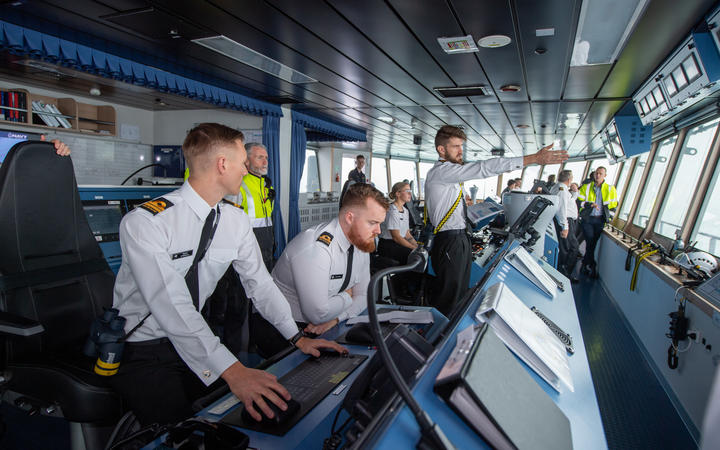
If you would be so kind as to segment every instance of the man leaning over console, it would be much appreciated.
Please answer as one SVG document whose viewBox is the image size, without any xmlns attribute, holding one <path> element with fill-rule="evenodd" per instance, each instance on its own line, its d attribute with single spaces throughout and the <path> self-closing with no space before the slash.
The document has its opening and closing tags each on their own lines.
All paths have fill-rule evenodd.
<svg viewBox="0 0 720 450">
<path fill-rule="evenodd" d="M 380 233 L 380 225 L 384 220 L 389 204 L 384 195 L 370 184 L 354 184 L 348 188 L 337 218 L 303 231 L 290 242 L 279 259 L 272 273 L 275 282 L 290 303 L 294 320 L 303 325 L 306 332 L 319 335 L 330 329 L 341 321 L 358 315 L 367 306 L 367 289 L 370 278 L 370 253 L 375 250 L 375 239 Z M 276 334 L 272 341 L 276 352 L 288 344 Z"/>
<path fill-rule="evenodd" d="M 118 373 L 109 379 L 142 424 L 176 422 L 192 415 L 191 403 L 217 386 L 212 384 L 221 377 L 243 404 L 253 418 L 260 420 L 259 410 L 269 417 L 274 417 L 267 400 L 284 410 L 290 395 L 271 373 L 245 367 L 215 336 L 201 314 L 204 304 L 231 263 L 257 308 L 283 336 L 303 352 L 318 356 L 320 347 L 347 351 L 336 343 L 303 337 L 292 318 L 289 305 L 274 283 L 264 264 L 247 215 L 232 203 L 221 201 L 225 195 L 238 193 L 246 172 L 243 133 L 219 124 L 203 123 L 191 129 L 183 144 L 183 152 L 190 169 L 190 177 L 180 189 L 140 206 L 126 215 L 120 224 L 120 240 L 123 257 L 114 290 L 114 305 L 126 320 L 125 332 L 137 328 L 128 339 Z"/>
</svg>

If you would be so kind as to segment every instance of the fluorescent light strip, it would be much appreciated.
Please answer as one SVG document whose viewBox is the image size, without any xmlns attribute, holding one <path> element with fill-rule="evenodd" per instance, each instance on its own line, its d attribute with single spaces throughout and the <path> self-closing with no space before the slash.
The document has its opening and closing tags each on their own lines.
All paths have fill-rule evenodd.
<svg viewBox="0 0 720 450">
<path fill-rule="evenodd" d="M 234 60 L 242 63 L 291 83 L 296 84 L 314 83 L 316 80 L 300 72 L 255 51 L 224 36 L 223 35 L 210 37 L 194 39 L 191 41 Z"/>
</svg>

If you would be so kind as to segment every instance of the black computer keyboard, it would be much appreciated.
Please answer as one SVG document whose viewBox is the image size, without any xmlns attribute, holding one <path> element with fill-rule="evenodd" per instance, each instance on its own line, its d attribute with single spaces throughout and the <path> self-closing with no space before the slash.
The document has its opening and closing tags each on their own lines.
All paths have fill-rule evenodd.
<svg viewBox="0 0 720 450">
<path fill-rule="evenodd" d="M 282 436 L 342 382 L 349 375 L 367 359 L 366 355 L 349 354 L 345 356 L 335 352 L 323 352 L 319 358 L 310 357 L 278 380 L 290 393 L 293 399 L 300 403 L 300 409 L 297 414 L 287 419 L 285 423 L 273 427 L 263 426 L 253 421 L 246 423 L 241 416 L 243 408 L 237 408 L 221 419 L 223 423 L 276 435 Z"/>
</svg>

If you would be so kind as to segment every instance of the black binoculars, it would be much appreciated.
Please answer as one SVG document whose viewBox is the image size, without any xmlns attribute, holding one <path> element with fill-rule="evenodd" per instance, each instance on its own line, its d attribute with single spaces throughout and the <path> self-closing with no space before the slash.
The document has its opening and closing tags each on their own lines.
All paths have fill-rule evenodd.
<svg viewBox="0 0 720 450">
<path fill-rule="evenodd" d="M 125 340 L 124 328 L 126 319 L 119 315 L 119 311 L 114 308 L 104 308 L 104 312 L 102 316 L 95 319 L 91 326 L 90 334 L 84 346 L 84 353 L 89 357 L 97 357 L 94 367 L 94 372 L 99 375 L 104 376 L 110 376 L 116 374 L 119 368 L 122 356 Z"/>
</svg>

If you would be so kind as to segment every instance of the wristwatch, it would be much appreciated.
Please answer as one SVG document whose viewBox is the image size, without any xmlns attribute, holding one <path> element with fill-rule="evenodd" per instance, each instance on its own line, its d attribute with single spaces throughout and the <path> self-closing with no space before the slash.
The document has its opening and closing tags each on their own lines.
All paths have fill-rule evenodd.
<svg viewBox="0 0 720 450">
<path fill-rule="evenodd" d="M 296 346 L 296 343 L 302 338 L 306 336 L 302 330 L 295 335 L 289 339 L 290 344 L 294 346 Z"/>
</svg>

